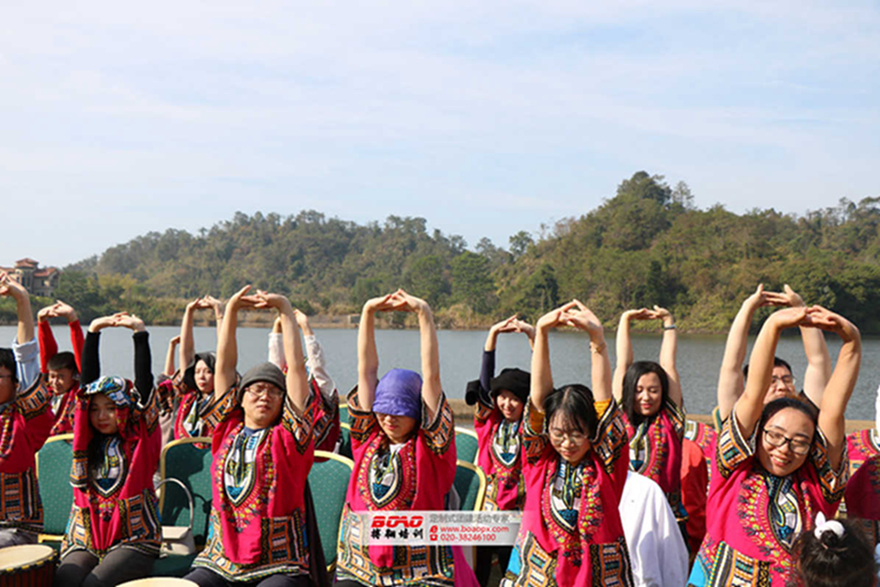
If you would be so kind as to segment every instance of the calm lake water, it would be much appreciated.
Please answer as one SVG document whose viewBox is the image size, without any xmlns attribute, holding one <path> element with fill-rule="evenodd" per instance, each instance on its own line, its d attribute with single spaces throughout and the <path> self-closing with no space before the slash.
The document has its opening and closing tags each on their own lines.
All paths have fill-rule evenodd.
<svg viewBox="0 0 880 587">
<path fill-rule="evenodd" d="M 687 410 L 692 413 L 707 414 L 715 407 L 716 386 L 725 340 L 725 336 L 695 336 L 679 335 L 678 362 Z M 485 335 L 484 331 L 439 331 L 442 382 L 449 398 L 463 398 L 467 381 L 478 378 Z M 553 332 L 550 341 L 554 380 L 557 385 L 575 382 L 590 383 L 590 357 L 588 336 L 574 332 Z M 330 373 L 343 395 L 357 383 L 356 329 L 316 329 L 316 335 L 324 348 Z M 858 385 L 847 410 L 847 418 L 873 420 L 875 395 L 880 379 L 880 337 L 866 337 L 863 341 L 863 361 Z M 380 361 L 380 374 L 394 367 L 420 370 L 418 331 L 378 330 L 376 335 Z M 102 373 L 133 377 L 133 348 L 130 331 L 122 329 L 107 329 L 102 332 L 101 349 Z M 267 358 L 267 329 L 240 328 L 238 334 L 240 372 Z M 496 363 L 498 370 L 508 365 L 529 370 L 530 352 L 525 335 L 506 334 L 499 337 Z M 168 341 L 180 331 L 178 327 L 156 326 L 149 328 L 154 370 L 156 374 L 163 370 Z M 777 355 L 791 362 L 800 385 L 806 364 L 800 337 L 785 337 L 780 343 Z M 661 336 L 633 336 L 635 360 L 657 360 Z M 215 349 L 216 340 L 214 327 L 196 327 L 196 351 Z M 52 327 L 61 350 L 71 350 L 69 331 L 66 325 Z M 0 327 L 0 346 L 9 345 L 16 332 L 14 327 Z M 839 339 L 829 338 L 829 349 L 835 361 L 840 346 Z M 614 340 L 609 335 L 608 345 L 614 365 Z"/>
</svg>

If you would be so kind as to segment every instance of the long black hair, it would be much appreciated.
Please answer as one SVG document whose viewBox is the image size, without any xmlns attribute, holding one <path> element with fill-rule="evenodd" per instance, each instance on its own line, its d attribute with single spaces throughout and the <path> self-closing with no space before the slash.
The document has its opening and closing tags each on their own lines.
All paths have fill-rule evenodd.
<svg viewBox="0 0 880 587">
<path fill-rule="evenodd" d="M 93 481 L 97 478 L 105 459 L 103 447 L 107 435 L 94 430 L 93 435 L 88 445 L 87 454 L 87 464 L 89 480 Z"/>
<path fill-rule="evenodd" d="M 644 420 L 653 416 L 643 416 L 635 411 L 635 399 L 639 380 L 644 374 L 655 373 L 659 378 L 662 392 L 660 408 L 667 402 L 669 391 L 669 384 L 668 377 L 665 371 L 658 363 L 651 361 L 637 361 L 632 363 L 625 373 L 622 392 L 622 404 L 623 410 L 629 421 L 634 426 L 638 426 Z"/>
<path fill-rule="evenodd" d="M 595 409 L 593 395 L 589 388 L 580 384 L 569 384 L 553 390 L 544 401 L 545 422 L 548 427 L 554 416 L 559 414 L 563 424 L 586 435 L 589 439 L 593 441 L 598 425 L 598 417 Z"/>
</svg>

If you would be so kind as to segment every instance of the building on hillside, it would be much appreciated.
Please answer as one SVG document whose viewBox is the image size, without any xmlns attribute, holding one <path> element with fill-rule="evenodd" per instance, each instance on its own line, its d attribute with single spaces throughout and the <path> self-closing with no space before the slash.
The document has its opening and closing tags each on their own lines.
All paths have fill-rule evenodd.
<svg viewBox="0 0 880 587">
<path fill-rule="evenodd" d="M 0 270 L 7 272 L 11 277 L 21 284 L 33 295 L 45 297 L 53 297 L 54 291 L 58 284 L 60 276 L 60 270 L 55 267 L 40 268 L 38 261 L 28 258 L 24 258 L 15 262 L 15 266 L 11 268 L 0 267 Z"/>
</svg>

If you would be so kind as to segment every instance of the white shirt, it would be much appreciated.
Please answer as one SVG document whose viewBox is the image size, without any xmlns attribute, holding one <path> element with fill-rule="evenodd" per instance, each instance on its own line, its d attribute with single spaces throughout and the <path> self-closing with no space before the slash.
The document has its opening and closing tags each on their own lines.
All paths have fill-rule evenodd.
<svg viewBox="0 0 880 587">
<path fill-rule="evenodd" d="M 634 585 L 649 587 L 681 587 L 686 585 L 688 577 L 688 552 L 674 515 L 664 493 L 657 483 L 633 471 L 629 471 L 619 506 L 620 515 L 633 569 Z"/>
<path fill-rule="evenodd" d="M 328 401 L 334 399 L 333 395 L 336 390 L 335 384 L 326 369 L 326 364 L 322 347 L 313 334 L 312 336 L 303 336 L 306 355 L 307 355 L 306 367 L 309 373 L 315 380 L 322 394 Z M 283 334 L 270 332 L 268 343 L 268 361 L 274 364 L 283 370 L 286 366 L 283 344 Z"/>
</svg>

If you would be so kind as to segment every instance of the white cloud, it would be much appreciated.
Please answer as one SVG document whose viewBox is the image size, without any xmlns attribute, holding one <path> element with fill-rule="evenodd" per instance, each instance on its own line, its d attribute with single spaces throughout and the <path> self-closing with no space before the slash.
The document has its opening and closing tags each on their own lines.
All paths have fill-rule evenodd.
<svg viewBox="0 0 880 587">
<path fill-rule="evenodd" d="M 506 244 L 506 235 L 598 205 L 624 177 L 641 168 L 690 182 L 703 206 L 726 199 L 730 207 L 759 205 L 794 211 L 835 202 L 840 193 L 868 195 L 879 191 L 871 164 L 880 156 L 877 72 L 880 68 L 880 11 L 872 2 L 654 2 L 372 3 L 368 4 L 257 2 L 182 3 L 160 0 L 142 8 L 107 2 L 43 5 L 19 3 L 5 7 L 0 32 L 0 191 L 12 216 L 30 215 L 35 199 L 59 207 L 74 198 L 81 223 L 99 210 L 113 223 L 113 238 L 122 240 L 178 222 L 190 231 L 229 216 L 236 209 L 290 212 L 312 207 L 359 222 L 397 214 L 419 215 L 447 233 L 462 232 L 475 243 L 490 211 L 495 243 Z M 14 225 L 0 233 L 0 249 L 73 261 L 108 246 L 98 236 L 69 247 L 61 236 L 36 244 Z M 137 207 L 138 218 L 115 217 L 121 203 Z M 746 181 L 754 204 L 739 192 Z"/>
</svg>

